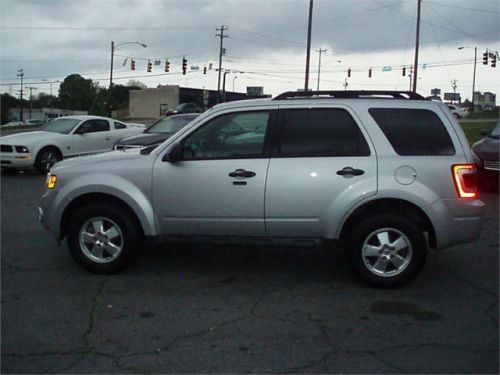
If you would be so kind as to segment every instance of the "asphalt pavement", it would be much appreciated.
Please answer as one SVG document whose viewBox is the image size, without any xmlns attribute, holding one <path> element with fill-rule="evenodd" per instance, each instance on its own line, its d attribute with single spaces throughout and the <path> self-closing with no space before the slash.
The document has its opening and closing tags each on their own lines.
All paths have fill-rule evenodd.
<svg viewBox="0 0 500 375">
<path fill-rule="evenodd" d="M 90 274 L 77 266 L 70 257 L 65 246 L 57 247 L 54 238 L 37 223 L 37 203 L 44 190 L 44 177 L 33 173 L 1 174 L 1 373 L 378 373 L 499 373 L 499 249 L 498 194 L 483 193 L 482 198 L 489 204 L 483 234 L 477 242 L 430 253 L 423 273 L 407 286 L 392 290 L 373 289 L 361 284 L 349 271 L 342 253 L 328 253 L 321 249 L 222 247 L 168 245 L 145 249 L 138 262 L 121 274 L 108 276 Z"/>
</svg>

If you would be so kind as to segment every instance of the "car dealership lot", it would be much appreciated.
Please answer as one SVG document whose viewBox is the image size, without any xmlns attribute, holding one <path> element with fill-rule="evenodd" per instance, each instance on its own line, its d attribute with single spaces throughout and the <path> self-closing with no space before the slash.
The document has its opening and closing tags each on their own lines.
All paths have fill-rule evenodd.
<svg viewBox="0 0 500 375">
<path fill-rule="evenodd" d="M 115 276 L 93 275 L 79 268 L 67 253 L 65 244 L 59 249 L 50 234 L 37 223 L 37 205 L 44 188 L 44 177 L 28 172 L 20 174 L 1 174 L 2 322 L 2 373 L 153 372 L 157 373 L 242 372 L 322 372 L 461 372 L 498 372 L 498 275 L 499 271 L 498 194 L 481 194 L 489 206 L 482 237 L 473 243 L 430 254 L 424 271 L 415 281 L 400 289 L 381 290 L 365 287 L 348 269 L 342 253 L 330 254 L 321 249 L 289 248 L 207 247 L 200 245 L 167 245 L 157 249 L 149 248 L 131 268 Z"/>
</svg>

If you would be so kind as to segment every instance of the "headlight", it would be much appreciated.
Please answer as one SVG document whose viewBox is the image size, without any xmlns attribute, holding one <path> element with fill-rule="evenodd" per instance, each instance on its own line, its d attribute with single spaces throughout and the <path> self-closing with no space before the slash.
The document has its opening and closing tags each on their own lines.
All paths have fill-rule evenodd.
<svg viewBox="0 0 500 375">
<path fill-rule="evenodd" d="M 51 175 L 49 172 L 47 175 L 46 181 L 46 185 L 48 189 L 52 189 L 55 187 L 57 180 L 57 176 L 55 175 Z"/>
<path fill-rule="evenodd" d="M 16 152 L 21 153 L 29 153 L 29 149 L 25 146 L 16 145 L 15 148 Z"/>
</svg>

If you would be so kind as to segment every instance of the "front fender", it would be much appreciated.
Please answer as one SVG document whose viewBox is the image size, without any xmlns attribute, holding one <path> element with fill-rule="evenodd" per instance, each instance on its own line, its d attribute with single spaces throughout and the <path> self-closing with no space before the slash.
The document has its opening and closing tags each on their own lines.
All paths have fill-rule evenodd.
<svg viewBox="0 0 500 375">
<path fill-rule="evenodd" d="M 108 173 L 99 172 L 84 175 L 73 179 L 64 185 L 58 193 L 54 203 L 55 210 L 53 220 L 57 228 L 60 228 L 62 218 L 65 210 L 72 201 L 87 194 L 107 194 L 119 199 L 129 206 L 136 215 L 146 236 L 152 236 L 157 235 L 157 229 L 155 221 L 154 212 L 150 200 L 139 187 L 129 180 L 117 175 L 111 175 Z"/>
</svg>

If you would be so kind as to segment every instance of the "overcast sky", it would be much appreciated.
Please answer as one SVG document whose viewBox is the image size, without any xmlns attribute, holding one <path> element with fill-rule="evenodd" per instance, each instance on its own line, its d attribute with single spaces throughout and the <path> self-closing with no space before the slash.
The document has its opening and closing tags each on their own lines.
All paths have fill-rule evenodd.
<svg viewBox="0 0 500 375">
<path fill-rule="evenodd" d="M 39 88 L 35 92 L 50 92 L 50 86 L 47 82 L 61 80 L 72 72 L 97 80 L 102 87 L 109 84 L 111 40 L 120 43 L 137 41 L 147 44 L 147 48 L 132 44 L 118 46 L 115 51 L 114 82 L 126 84 L 131 77 L 151 87 L 168 84 L 209 89 L 217 89 L 217 73 L 214 69 L 203 76 L 203 67 L 212 63 L 217 68 L 220 39 L 214 36 L 222 25 L 228 28 L 224 42 L 226 50 L 223 67 L 232 71 L 227 76 L 226 89 L 244 92 L 247 86 L 264 86 L 265 93 L 274 94 L 303 87 L 307 34 L 308 0 L 0 0 L 1 40 L 0 91 L 16 95 L 20 88 L 17 71 L 23 68 L 25 85 Z M 328 49 L 322 56 L 320 89 L 343 89 L 348 68 L 352 68 L 352 77 L 347 79 L 349 89 L 408 89 L 410 78 L 402 76 L 402 67 L 407 66 L 407 74 L 414 58 L 417 0 L 314 0 L 310 87 L 317 88 L 318 48 Z M 459 46 L 478 47 L 476 90 L 498 92 L 500 66 L 494 68 L 481 64 L 484 50 L 500 51 L 500 0 L 422 0 L 421 45 L 417 88 L 421 94 L 429 95 L 431 88 L 440 88 L 444 92 L 453 92 L 453 80 L 463 99 L 471 97 L 474 53 L 474 48 L 458 50 Z M 196 64 L 201 70 L 181 74 L 181 59 L 187 57 L 189 67 Z M 145 70 L 148 59 L 162 61 L 149 75 Z M 163 73 L 165 58 L 170 61 L 170 74 Z M 136 71 L 130 71 L 130 56 L 136 60 Z M 371 66 L 372 78 L 367 77 Z M 55 94 L 58 84 L 54 83 L 53 88 Z"/>
</svg>

